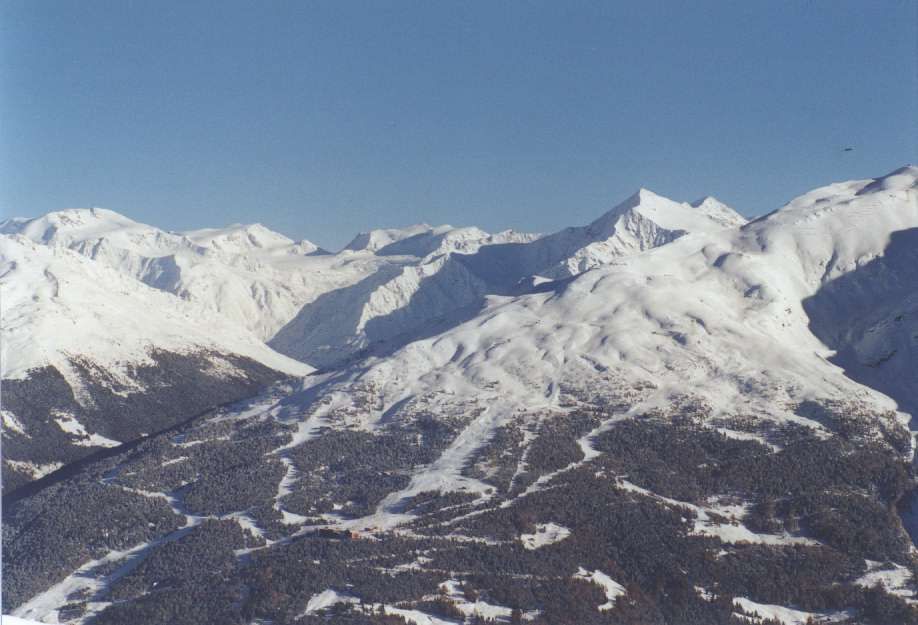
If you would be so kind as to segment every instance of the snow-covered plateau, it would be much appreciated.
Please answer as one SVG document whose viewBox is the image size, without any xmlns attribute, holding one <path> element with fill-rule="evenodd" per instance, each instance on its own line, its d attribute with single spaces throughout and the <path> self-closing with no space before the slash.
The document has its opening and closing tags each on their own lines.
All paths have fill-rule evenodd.
<svg viewBox="0 0 918 625">
<path fill-rule="evenodd" d="M 909 165 L 882 177 L 822 186 L 751 222 L 713 197 L 683 204 L 642 189 L 591 223 L 544 235 L 422 225 L 362 233 L 337 254 L 254 225 L 169 233 L 103 209 L 77 209 L 0 223 L 4 484 L 3 612 L 42 623 L 145 624 L 494 623 L 574 624 L 918 623 L 918 495 L 911 424 L 918 407 L 918 168 Z"/>
</svg>

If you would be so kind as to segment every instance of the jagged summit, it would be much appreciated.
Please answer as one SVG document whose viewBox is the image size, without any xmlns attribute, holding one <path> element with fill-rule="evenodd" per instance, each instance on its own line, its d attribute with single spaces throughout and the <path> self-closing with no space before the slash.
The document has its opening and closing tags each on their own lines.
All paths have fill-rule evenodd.
<svg viewBox="0 0 918 625">
<path fill-rule="evenodd" d="M 371 252 L 380 256 L 411 256 L 423 258 L 433 254 L 456 252 L 468 254 L 473 253 L 483 245 L 514 242 L 527 242 L 536 239 L 540 235 L 518 232 L 511 229 L 492 234 L 474 226 L 466 227 L 456 227 L 446 224 L 438 226 L 431 226 L 425 223 L 396 229 L 378 229 L 359 234 L 345 247 L 343 251 L 360 252 Z"/>
<path fill-rule="evenodd" d="M 714 196 L 703 196 L 703 197 L 689 203 L 693 207 L 699 207 L 707 203 L 711 202 L 715 202 L 720 203 Z"/>
<path fill-rule="evenodd" d="M 631 255 L 665 245 L 687 234 L 710 233 L 741 226 L 747 220 L 723 204 L 710 202 L 696 206 L 674 201 L 642 187 L 628 198 L 586 226 L 566 229 L 533 242 L 532 262 L 519 273 L 518 279 L 528 275 L 538 275 L 554 279 L 570 277 L 611 262 L 616 258 Z"/>
<path fill-rule="evenodd" d="M 746 223 L 746 219 L 729 207 L 712 197 L 707 197 L 693 204 L 677 202 L 641 187 L 637 192 L 590 224 L 587 229 L 591 235 L 610 237 L 616 232 L 616 228 L 620 223 L 626 231 L 629 224 L 644 219 L 651 220 L 659 228 L 667 230 L 688 232 L 709 231 L 740 226 Z"/>
</svg>

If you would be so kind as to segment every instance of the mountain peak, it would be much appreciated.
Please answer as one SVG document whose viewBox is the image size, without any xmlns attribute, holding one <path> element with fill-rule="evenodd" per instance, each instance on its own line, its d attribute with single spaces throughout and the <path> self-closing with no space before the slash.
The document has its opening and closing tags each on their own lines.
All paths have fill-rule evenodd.
<svg viewBox="0 0 918 625">
<path fill-rule="evenodd" d="M 420 223 L 401 228 L 375 229 L 359 233 L 345 246 L 345 250 L 375 252 L 398 241 L 433 231 L 449 230 L 452 226 L 442 226 L 435 228 L 426 223 Z"/>
<path fill-rule="evenodd" d="M 42 222 L 62 226 L 76 227 L 99 222 L 115 222 L 120 224 L 131 223 L 137 223 L 123 215 L 112 210 L 98 207 L 89 208 L 70 208 L 51 211 L 35 218 L 15 218 L 3 222 L 33 223 Z"/>
<path fill-rule="evenodd" d="M 640 187 L 631 197 L 636 199 L 641 202 L 648 201 L 652 201 L 660 199 L 671 201 L 673 201 L 645 187 Z"/>
<path fill-rule="evenodd" d="M 672 203 L 677 203 L 645 187 L 641 187 L 631 195 L 612 209 L 606 213 L 606 215 L 614 213 L 620 214 L 643 205 L 652 204 L 663 202 Z"/>
<path fill-rule="evenodd" d="M 259 250 L 269 251 L 296 246 L 297 253 L 312 253 L 319 250 L 318 246 L 306 240 L 295 243 L 292 239 L 269 228 L 260 223 L 243 224 L 237 223 L 221 228 L 207 228 L 183 232 L 181 234 L 198 246 L 223 252 L 244 253 Z"/>
<path fill-rule="evenodd" d="M 594 238 L 605 239 L 624 229 L 630 231 L 642 230 L 649 226 L 652 231 L 663 230 L 671 232 L 676 236 L 687 233 L 713 231 L 742 225 L 747 221 L 732 209 L 712 197 L 706 197 L 692 204 L 672 200 L 642 187 L 625 200 L 590 224 L 587 228 L 589 235 Z"/>
<path fill-rule="evenodd" d="M 636 212 L 643 213 L 648 210 L 657 212 L 675 208 L 677 211 L 680 205 L 676 202 L 653 192 L 648 189 L 641 187 L 636 192 L 592 222 L 589 226 L 591 230 L 606 230 L 613 227 L 622 217 Z"/>
<path fill-rule="evenodd" d="M 53 211 L 35 218 L 14 218 L 0 223 L 0 234 L 21 234 L 35 241 L 47 243 L 63 240 L 67 243 L 73 240 L 82 240 L 101 237 L 110 232 L 140 227 L 144 226 L 117 212 L 107 209 L 95 207 L 91 208 L 75 208 Z"/>
</svg>

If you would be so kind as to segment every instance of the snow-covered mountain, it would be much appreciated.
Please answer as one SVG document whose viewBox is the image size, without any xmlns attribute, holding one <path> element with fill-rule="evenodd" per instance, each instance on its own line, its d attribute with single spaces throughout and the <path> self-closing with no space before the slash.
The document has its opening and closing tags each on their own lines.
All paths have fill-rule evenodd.
<svg viewBox="0 0 918 625">
<path fill-rule="evenodd" d="M 154 288 L 166 291 L 218 312 L 228 319 L 246 327 L 265 340 L 294 316 L 301 306 L 323 292 L 350 284 L 375 271 L 383 261 L 370 254 L 342 257 L 327 254 L 309 241 L 295 242 L 258 224 L 177 233 L 164 231 L 135 221 L 109 210 L 93 208 L 58 211 L 32 220 L 12 219 L 0 224 L 0 233 L 21 235 L 49 247 L 65 247 L 105 264 Z"/>
<path fill-rule="evenodd" d="M 671 242 L 688 232 L 705 232 L 740 225 L 744 219 L 711 197 L 694 205 L 677 203 L 643 190 L 587 226 L 567 229 L 545 237 L 508 231 L 492 235 L 474 227 L 416 225 L 401 229 L 376 230 L 360 234 L 339 254 L 327 254 L 308 241 L 293 241 L 258 224 L 177 233 L 160 230 L 104 209 L 75 209 L 56 212 L 34 219 L 13 219 L 0 224 L 0 233 L 21 235 L 43 245 L 73 250 L 154 287 L 211 309 L 252 331 L 279 351 L 319 367 L 337 366 L 362 354 L 389 352 L 410 340 L 437 331 L 479 310 L 487 294 L 523 291 L 539 281 L 569 277 L 618 258 Z"/>
<path fill-rule="evenodd" d="M 4 358 L 2 376 L 7 383 L 4 419 L 8 426 L 5 465 L 7 489 L 41 476 L 82 455 L 166 427 L 209 406 L 253 392 L 279 375 L 305 375 L 312 368 L 275 352 L 262 342 L 297 313 L 303 304 L 331 290 L 419 262 L 412 247 L 470 250 L 485 242 L 527 239 L 510 233 L 493 236 L 476 229 L 434 228 L 388 231 L 388 241 L 402 240 L 407 249 L 397 253 L 348 250 L 333 256 L 307 241 L 295 242 L 260 225 L 240 225 L 180 233 L 168 232 L 137 222 L 112 211 L 94 208 L 59 211 L 33 219 L 12 219 L 0 224 L 0 258 L 4 264 Z M 131 402 L 139 405 L 141 395 L 149 406 L 133 410 L 130 420 L 113 416 Z M 51 405 L 34 401 L 38 386 L 53 387 Z M 212 373 L 205 383 L 190 371 Z M 152 370 L 173 377 L 153 381 Z M 194 387 L 197 393 L 176 393 Z M 218 377 L 225 388 L 214 388 Z"/>
<path fill-rule="evenodd" d="M 269 344 L 282 352 L 319 367 L 337 366 L 361 354 L 388 353 L 419 337 L 434 334 L 480 311 L 488 294 L 522 293 L 542 281 L 567 278 L 618 259 L 669 243 L 686 234 L 713 232 L 741 225 L 746 219 L 711 197 L 693 205 L 677 203 L 643 189 L 587 226 L 570 228 L 543 237 L 507 232 L 492 236 L 476 228 L 462 228 L 415 226 L 403 231 L 376 231 L 357 237 L 349 249 L 373 248 L 377 255 L 409 255 L 421 261 L 393 266 L 349 287 L 329 292 L 306 305 L 293 321 L 279 331 Z"/>
<path fill-rule="evenodd" d="M 229 255 L 245 255 L 257 250 L 268 254 L 283 255 L 293 255 L 328 254 L 323 250 L 308 240 L 296 242 L 257 223 L 248 225 L 238 224 L 223 228 L 209 228 L 183 232 L 182 234 L 198 246 Z"/>
<path fill-rule="evenodd" d="M 91 361 L 114 377 L 126 375 L 125 368 L 148 362 L 148 352 L 152 349 L 174 352 L 211 351 L 244 356 L 291 375 L 304 375 L 311 370 L 308 366 L 272 351 L 252 333 L 204 307 L 152 288 L 109 267 L 65 248 L 40 245 L 20 235 L 0 237 L 0 282 L 3 286 L 3 347 L 2 378 L 20 379 L 34 369 L 51 366 L 65 371 L 74 358 Z"/>
<path fill-rule="evenodd" d="M 416 236 L 432 236 L 438 229 L 426 224 L 416 224 L 403 228 L 376 229 L 359 233 L 345 246 L 344 250 L 376 252 L 393 243 Z"/>
<path fill-rule="evenodd" d="M 469 260 L 479 274 L 490 273 L 492 281 L 508 286 L 534 275 L 555 279 L 571 277 L 624 256 L 628 256 L 664 245 L 690 233 L 707 233 L 740 226 L 746 221 L 742 216 L 712 197 L 693 204 L 678 203 L 641 188 L 637 193 L 586 226 L 565 229 L 522 247 L 512 246 L 489 248 L 477 258 Z"/>
<path fill-rule="evenodd" d="M 433 227 L 426 224 L 420 224 L 401 229 L 382 229 L 359 234 L 346 246 L 344 250 L 359 251 L 370 251 L 381 256 L 412 256 L 423 258 L 432 255 L 452 252 L 471 253 L 484 245 L 514 242 L 527 242 L 536 239 L 538 235 L 517 232 L 509 230 L 494 234 L 490 234 L 476 227 L 455 228 L 449 225 L 444 225 Z"/>
<path fill-rule="evenodd" d="M 478 439 L 455 450 L 448 464 L 455 477 L 484 438 L 521 411 L 564 411 L 573 397 L 593 403 L 608 397 L 628 397 L 629 413 L 671 410 L 689 401 L 704 418 L 726 422 L 753 413 L 759 428 L 777 428 L 791 422 L 818 429 L 828 427 L 827 405 L 873 427 L 877 436 L 896 435 L 910 419 L 890 397 L 847 376 L 835 363 L 836 352 L 877 370 L 874 376 L 903 407 L 916 402 L 914 307 L 918 286 L 913 239 L 918 223 L 918 168 L 906 167 L 880 179 L 834 184 L 805 194 L 774 213 L 743 226 L 700 229 L 644 254 L 625 255 L 570 280 L 544 284 L 534 293 L 510 296 L 485 296 L 483 306 L 472 318 L 433 336 L 410 342 L 390 355 L 345 371 L 323 388 L 324 401 L 313 405 L 314 414 L 364 428 L 375 428 L 401 414 L 480 414 L 469 427 Z M 633 211 L 619 207 L 597 223 L 634 223 Z M 650 195 L 655 208 L 674 204 Z M 635 206 L 646 191 L 622 205 Z"/>
<path fill-rule="evenodd" d="M 270 341 L 271 347 L 324 369 L 191 420 L 179 431 L 155 435 L 145 444 L 91 463 L 81 473 L 17 502 L 5 512 L 4 609 L 24 618 L 72 623 L 343 623 L 469 624 L 486 617 L 501 623 L 732 625 L 764 622 L 917 623 L 918 501 L 910 420 L 918 403 L 918 234 L 918 167 L 906 167 L 882 177 L 823 186 L 750 223 L 712 198 L 684 205 L 642 190 L 591 224 L 540 237 L 429 225 L 366 233 L 338 254 L 317 255 L 267 233 L 234 228 L 179 235 L 231 270 L 259 258 L 281 276 L 308 267 L 347 273 L 315 287 Z M 156 297 L 183 301 L 136 278 L 146 275 L 87 253 L 72 241 L 56 246 L 18 220 L 9 225 L 7 273 L 23 292 L 21 308 L 60 328 L 71 315 L 90 315 L 117 330 L 98 344 L 117 353 L 116 335 L 131 336 L 130 320 L 105 318 L 102 300 L 114 303 L 166 338 L 186 327 L 177 315 L 153 320 L 103 290 L 111 288 L 157 312 Z M 187 331 L 202 359 L 244 347 L 251 362 L 280 358 L 224 311 L 209 310 L 188 296 L 189 315 L 213 315 Z M 47 303 L 67 296 L 71 268 L 94 284 L 63 313 Z M 57 341 L 49 332 L 51 355 L 94 343 Z M 114 395 L 124 389 L 115 358 L 106 360 Z M 225 325 L 232 347 L 207 330 Z M 7 430 L 26 425 L 4 412 Z M 298 269 L 283 275 L 278 257 Z M 20 261 L 31 273 L 15 278 Z"/>
<path fill-rule="evenodd" d="M 279 377 L 307 375 L 311 367 L 270 350 L 256 335 L 206 307 L 153 288 L 105 264 L 63 247 L 43 245 L 21 235 L 4 235 L 0 237 L 0 291 L 2 295 L 2 361 L 5 487 L 9 488 L 42 475 L 99 447 L 109 447 L 173 424 L 209 406 L 252 393 Z"/>
</svg>

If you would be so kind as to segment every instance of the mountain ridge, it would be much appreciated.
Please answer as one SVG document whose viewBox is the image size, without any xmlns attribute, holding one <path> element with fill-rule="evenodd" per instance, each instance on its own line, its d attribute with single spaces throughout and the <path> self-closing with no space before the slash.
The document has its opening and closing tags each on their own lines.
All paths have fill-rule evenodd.
<svg viewBox="0 0 918 625">
<path fill-rule="evenodd" d="M 820 620 L 863 624 L 918 623 L 915 545 L 918 538 L 918 489 L 911 419 L 918 395 L 914 364 L 918 355 L 918 168 L 909 165 L 882 177 L 822 186 L 749 223 L 711 198 L 685 205 L 642 190 L 592 223 L 527 240 L 496 242 L 477 229 L 427 228 L 390 238 L 374 252 L 354 250 L 310 259 L 330 271 L 362 262 L 349 277 L 306 301 L 285 328 L 304 361 L 327 349 L 329 366 L 202 415 L 181 427 L 101 460 L 5 509 L 4 610 L 23 618 L 98 625 L 296 623 L 349 622 L 472 623 L 477 617 L 539 625 L 628 625 L 639 622 L 687 625 L 732 625 L 772 618 L 784 625 Z M 41 420 L 40 408 L 4 413 L 4 445 Z M 100 261 L 63 248 L 57 252 L 90 268 Z M 187 372 L 200 364 L 166 360 L 159 369 Z M 36 292 L 36 305 L 53 298 L 53 285 Z"/>
<path fill-rule="evenodd" d="M 717 230 L 746 223 L 742 217 L 722 205 L 707 204 L 704 210 L 677 203 L 642 189 L 586 226 L 568 228 L 552 234 L 533 237 L 511 233 L 493 236 L 476 229 L 429 229 L 411 233 L 378 249 L 378 254 L 408 252 L 425 258 L 418 264 L 406 264 L 385 281 L 374 278 L 334 292 L 307 305 L 269 343 L 278 350 L 322 368 L 339 365 L 362 353 L 387 352 L 428 331 L 424 325 L 440 327 L 479 309 L 488 294 L 524 292 L 523 281 L 534 278 L 564 279 L 624 256 L 667 244 L 689 231 Z M 350 309 L 361 300 L 363 310 L 353 323 L 345 326 L 332 312 L 338 309 Z M 458 240 L 458 244 L 450 244 L 450 236 Z"/>
</svg>

